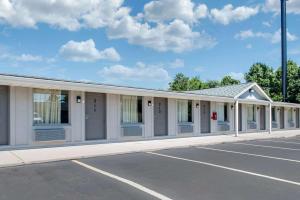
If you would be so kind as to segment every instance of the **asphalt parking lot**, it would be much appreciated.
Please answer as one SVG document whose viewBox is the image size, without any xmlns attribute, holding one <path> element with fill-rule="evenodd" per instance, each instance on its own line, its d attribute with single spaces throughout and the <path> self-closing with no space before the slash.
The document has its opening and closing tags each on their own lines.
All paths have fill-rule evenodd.
<svg viewBox="0 0 300 200">
<path fill-rule="evenodd" d="M 0 168 L 0 200 L 11 200 L 28 199 L 33 200 L 48 199 L 52 200 L 65 199 L 96 200 L 108 199 L 112 200 L 119 199 L 125 200 L 144 199 L 215 200 L 251 200 L 255 199 L 282 200 L 298 200 L 300 196 L 300 137 L 250 141 L 235 143 L 227 143 L 215 145 L 163 150 L 153 152 L 135 153 L 83 159 L 72 161 L 65 161 L 6 168 Z"/>
</svg>

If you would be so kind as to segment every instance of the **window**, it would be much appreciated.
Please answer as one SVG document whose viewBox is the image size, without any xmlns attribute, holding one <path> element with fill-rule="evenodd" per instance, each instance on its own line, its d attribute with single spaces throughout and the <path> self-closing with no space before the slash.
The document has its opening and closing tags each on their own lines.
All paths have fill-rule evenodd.
<svg viewBox="0 0 300 200">
<path fill-rule="evenodd" d="M 65 124 L 69 123 L 69 108 L 68 91 L 52 90 L 34 89 L 33 94 L 33 104 L 34 109 L 33 118 L 33 124 L 37 125 L 40 124 Z"/>
<path fill-rule="evenodd" d="M 192 107 L 192 101 L 190 100 L 178 100 L 177 103 L 177 110 L 178 122 L 180 123 L 193 122 Z"/>
<path fill-rule="evenodd" d="M 226 103 L 217 103 L 217 115 L 218 121 L 222 122 L 226 122 L 230 121 L 228 119 L 228 104 Z"/>
<path fill-rule="evenodd" d="M 248 105 L 247 109 L 247 113 L 248 117 L 247 116 L 248 121 L 255 122 L 256 120 L 256 108 L 255 110 L 256 106 L 254 105 Z"/>
<path fill-rule="evenodd" d="M 272 107 L 272 121 L 275 122 L 276 122 L 276 108 L 274 107 Z"/>
<path fill-rule="evenodd" d="M 293 122 L 293 108 L 290 108 L 288 111 L 288 120 L 289 122 Z"/>
<path fill-rule="evenodd" d="M 142 97 L 138 96 L 121 96 L 122 115 L 121 118 L 122 123 L 127 124 L 143 123 L 143 104 Z"/>
</svg>

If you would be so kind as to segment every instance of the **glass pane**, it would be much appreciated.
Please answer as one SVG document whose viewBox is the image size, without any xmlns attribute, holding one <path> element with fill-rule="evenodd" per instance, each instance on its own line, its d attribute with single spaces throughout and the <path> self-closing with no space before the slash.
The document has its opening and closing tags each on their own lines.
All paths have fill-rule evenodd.
<svg viewBox="0 0 300 200">
<path fill-rule="evenodd" d="M 68 92 L 66 91 L 60 92 L 62 91 L 56 90 L 50 90 L 34 89 L 33 94 L 33 104 L 34 109 L 33 118 L 33 123 L 36 124 L 56 124 L 67 123 L 69 122 L 68 101 Z"/>
<path fill-rule="evenodd" d="M 132 96 L 123 96 L 121 97 L 122 113 L 122 123 L 131 124 L 138 123 L 142 123 L 143 121 L 143 110 L 142 97 Z"/>
</svg>

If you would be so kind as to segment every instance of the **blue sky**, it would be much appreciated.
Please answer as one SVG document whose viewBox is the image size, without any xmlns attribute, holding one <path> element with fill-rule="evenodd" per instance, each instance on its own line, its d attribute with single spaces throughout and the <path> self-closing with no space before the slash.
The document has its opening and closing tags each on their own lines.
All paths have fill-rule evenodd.
<svg viewBox="0 0 300 200">
<path fill-rule="evenodd" d="M 280 29 L 279 0 L 250 0 L 246 1 L 230 0 L 219 1 L 215 0 L 152 0 L 148 1 L 134 0 L 79 0 L 75 2 L 70 0 L 45 1 L 35 0 L 0 0 L 0 73 L 5 73 L 42 76 L 65 79 L 87 81 L 152 88 L 166 89 L 169 82 L 176 73 L 181 72 L 189 76 L 199 76 L 204 80 L 219 79 L 225 75 L 230 75 L 241 80 L 243 75 L 254 62 L 263 62 L 276 68 L 280 66 Z M 288 57 L 300 64 L 300 0 L 288 0 Z"/>
</svg>

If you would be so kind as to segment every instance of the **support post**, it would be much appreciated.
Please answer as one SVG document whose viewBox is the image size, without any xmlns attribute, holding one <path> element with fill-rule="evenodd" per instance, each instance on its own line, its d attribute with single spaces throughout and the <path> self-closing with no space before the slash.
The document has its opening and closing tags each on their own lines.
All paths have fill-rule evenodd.
<svg viewBox="0 0 300 200">
<path fill-rule="evenodd" d="M 239 102 L 237 100 L 235 103 L 235 136 L 238 137 L 239 131 L 239 108 L 238 110 L 239 106 Z"/>
<path fill-rule="evenodd" d="M 272 132 L 272 105 L 270 102 L 269 107 L 269 134 L 273 133 Z"/>
</svg>

